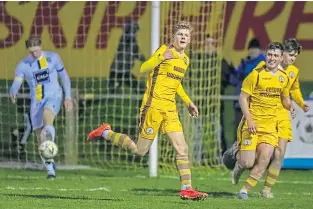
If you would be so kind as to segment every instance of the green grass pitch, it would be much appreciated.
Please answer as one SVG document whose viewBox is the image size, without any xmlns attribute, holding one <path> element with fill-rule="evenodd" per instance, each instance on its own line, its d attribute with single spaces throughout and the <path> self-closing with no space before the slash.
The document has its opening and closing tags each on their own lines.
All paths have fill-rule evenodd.
<svg viewBox="0 0 313 209">
<path fill-rule="evenodd" d="M 1 168 L 0 173 L 0 208 L 43 209 L 43 208 L 56 209 L 62 208 L 71 209 L 84 208 L 88 209 L 99 208 L 119 209 L 130 208 L 143 209 L 176 208 L 235 209 L 252 208 L 281 209 L 292 208 L 299 209 L 308 208 L 312 208 L 313 188 L 313 171 L 287 171 L 283 170 L 274 190 L 275 199 L 261 199 L 258 194 L 264 181 L 259 182 L 256 188 L 250 194 L 249 200 L 245 201 L 236 199 L 235 195 L 242 185 L 248 173 L 244 173 L 238 186 L 231 185 L 230 173 L 195 173 L 193 176 L 193 186 L 202 191 L 208 192 L 209 196 L 207 200 L 199 202 L 179 200 L 178 191 L 180 186 L 178 178 L 172 175 L 168 176 L 162 174 L 157 178 L 147 178 L 148 171 L 144 170 L 136 172 L 132 172 L 121 170 L 76 170 L 58 171 L 56 180 L 45 180 L 46 172 L 41 171 L 14 169 L 7 169 Z"/>
</svg>

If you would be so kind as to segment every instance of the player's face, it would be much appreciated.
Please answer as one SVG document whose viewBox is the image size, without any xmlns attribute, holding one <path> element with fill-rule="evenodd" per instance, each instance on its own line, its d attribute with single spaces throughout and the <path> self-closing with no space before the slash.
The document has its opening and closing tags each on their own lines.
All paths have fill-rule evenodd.
<svg viewBox="0 0 313 209">
<path fill-rule="evenodd" d="M 283 63 L 286 65 L 292 65 L 295 61 L 298 54 L 295 50 L 294 51 L 288 52 L 289 51 L 284 51 L 283 56 Z"/>
<path fill-rule="evenodd" d="M 277 68 L 280 64 L 282 60 L 282 51 L 278 49 L 274 50 L 267 50 L 266 55 L 266 64 L 268 69 L 273 70 Z"/>
<path fill-rule="evenodd" d="M 41 50 L 42 52 L 42 48 L 39 46 L 32 46 L 34 47 L 29 47 L 28 50 L 31 55 L 36 59 L 40 58 L 41 54 L 42 56 Z"/>
<path fill-rule="evenodd" d="M 188 45 L 190 42 L 190 31 L 187 29 L 182 29 L 178 30 L 174 35 L 174 38 L 173 43 L 174 47 L 180 50 L 184 50 Z"/>
</svg>

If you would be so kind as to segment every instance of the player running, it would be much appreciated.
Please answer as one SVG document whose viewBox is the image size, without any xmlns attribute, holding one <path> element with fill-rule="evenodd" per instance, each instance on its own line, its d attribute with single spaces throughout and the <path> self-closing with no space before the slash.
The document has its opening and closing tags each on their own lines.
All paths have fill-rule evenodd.
<svg viewBox="0 0 313 209">
<path fill-rule="evenodd" d="M 132 140 L 125 134 L 113 132 L 109 124 L 105 123 L 96 129 L 90 132 L 88 136 L 89 141 L 93 140 L 97 137 L 101 137 L 122 148 L 128 149 L 133 153 L 143 157 L 147 153 L 156 135 L 161 127 L 163 133 L 167 135 L 176 151 L 176 164 L 180 177 L 181 185 L 180 198 L 185 199 L 198 200 L 207 198 L 207 194 L 193 189 L 191 183 L 191 175 L 188 156 L 188 147 L 183 133 L 183 129 L 178 116 L 175 98 L 176 93 L 183 99 L 187 106 L 190 113 L 193 117 L 197 117 L 199 113 L 197 108 L 191 101 L 184 91 L 181 82 L 185 75 L 189 64 L 189 57 L 183 52 L 190 42 L 192 29 L 191 25 L 187 22 L 182 21 L 173 27 L 173 42 L 170 46 L 162 45 L 149 60 L 143 63 L 140 69 L 140 73 L 149 73 L 146 85 L 147 87 L 140 110 L 140 118 L 139 135 L 137 143 Z"/>
<path fill-rule="evenodd" d="M 274 157 L 269 166 L 267 176 L 263 190 L 261 192 L 261 196 L 265 198 L 272 198 L 273 196 L 271 189 L 275 183 L 279 175 L 284 157 L 287 145 L 292 139 L 292 131 L 291 120 L 288 112 L 282 105 L 278 114 L 277 128 L 278 132 L 279 142 L 278 149 L 276 148 L 274 152 Z M 290 82 L 290 94 L 292 98 L 303 110 L 305 112 L 309 111 L 309 106 L 305 103 L 300 90 L 299 77 L 299 69 L 293 65 L 297 57 L 300 53 L 302 48 L 298 41 L 293 38 L 284 41 L 284 48 L 283 59 L 281 63 L 281 67 L 286 73 L 289 78 Z M 227 166 L 232 169 L 231 165 L 236 161 L 237 145 L 235 145 L 227 151 L 224 156 L 224 161 Z M 238 181 L 242 172 L 238 170 L 237 175 L 235 171 L 233 177 L 234 177 L 233 182 L 236 184 Z M 261 66 L 266 63 L 262 62 L 257 66 Z"/>
<path fill-rule="evenodd" d="M 244 116 L 238 128 L 238 141 L 239 147 L 238 160 L 234 169 L 234 173 L 236 170 L 242 171 L 247 168 L 252 168 L 250 174 L 243 187 L 237 196 L 241 199 L 248 199 L 248 192 L 255 186 L 262 176 L 268 165 L 275 148 L 278 144 L 278 136 L 276 128 L 277 120 L 277 114 L 280 109 L 281 101 L 287 109 L 293 111 L 289 96 L 289 79 L 285 72 L 277 67 L 281 64 L 284 47 L 281 43 L 270 43 L 266 50 L 266 64 L 259 68 L 254 69 L 246 78 L 243 82 L 239 102 Z"/>
<path fill-rule="evenodd" d="M 58 76 L 62 77 L 61 78 L 65 94 L 64 107 L 65 105 L 66 110 L 70 110 L 73 106 L 71 98 L 71 85 L 70 80 L 62 62 L 58 54 L 53 52 L 42 50 L 41 41 L 40 37 L 31 37 L 26 42 L 26 47 L 29 52 L 29 55 L 21 60 L 17 66 L 15 72 L 15 78 L 10 89 L 10 94 L 13 105 L 16 102 L 16 96 L 24 80 L 29 84 L 31 100 L 30 115 L 33 130 L 35 130 L 38 146 L 45 140 L 50 140 L 54 141 L 55 137 L 55 129 L 53 125 L 54 119 L 58 115 L 62 101 L 63 93 L 58 81 Z M 48 173 L 48 179 L 54 179 L 56 176 L 56 171 L 55 164 L 53 159 L 46 159 L 40 156 Z"/>
</svg>

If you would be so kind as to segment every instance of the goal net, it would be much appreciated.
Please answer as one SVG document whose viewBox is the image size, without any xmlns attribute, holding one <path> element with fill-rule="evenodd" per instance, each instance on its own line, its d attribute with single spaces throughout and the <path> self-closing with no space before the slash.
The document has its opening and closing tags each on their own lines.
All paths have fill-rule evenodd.
<svg viewBox="0 0 313 209">
<path fill-rule="evenodd" d="M 43 49 L 58 52 L 70 76 L 75 107 L 72 112 L 65 112 L 63 106 L 55 122 L 56 142 L 59 147 L 59 153 L 55 160 L 58 165 L 83 165 L 119 169 L 145 169 L 148 165 L 148 157 L 137 157 L 114 146 L 110 143 L 102 140 L 92 143 L 86 141 L 88 132 L 104 122 L 109 122 L 115 131 L 124 133 L 136 140 L 138 135 L 139 109 L 145 89 L 145 78 L 138 73 L 141 63 L 149 58 L 151 49 L 151 2 L 0 2 L 0 30 L 5 32 L 0 34 L 0 55 L 1 59 L 0 86 L 0 158 L 1 162 L 18 163 L 23 166 L 30 164 L 40 165 L 41 161 L 38 155 L 35 135 L 33 132 L 27 139 L 27 115 L 29 111 L 29 105 L 27 84 L 23 85 L 19 95 L 17 105 L 11 104 L 8 92 L 13 79 L 16 65 L 27 53 L 23 42 L 32 34 L 42 36 Z M 172 36 L 171 29 L 176 22 L 182 20 L 190 21 L 194 29 L 191 44 L 187 51 L 191 61 L 187 74 L 183 82 L 184 89 L 198 107 L 201 115 L 198 119 L 192 119 L 179 98 L 177 104 L 189 149 L 192 167 L 203 169 L 220 169 L 219 137 L 221 53 L 222 49 L 224 13 L 226 2 L 160 2 L 161 23 L 160 28 L 161 44 L 169 44 Z M 175 171 L 175 153 L 167 138 L 160 135 L 158 142 L 160 171 Z"/>
</svg>

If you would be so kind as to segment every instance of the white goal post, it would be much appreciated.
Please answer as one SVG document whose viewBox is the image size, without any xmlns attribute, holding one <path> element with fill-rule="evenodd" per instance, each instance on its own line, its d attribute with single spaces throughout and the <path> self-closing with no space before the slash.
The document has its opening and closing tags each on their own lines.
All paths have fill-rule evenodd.
<svg viewBox="0 0 313 209">
<path fill-rule="evenodd" d="M 160 44 L 160 2 L 158 1 L 153 1 L 151 5 L 152 5 L 151 22 L 151 55 L 159 48 Z M 152 177 L 157 177 L 158 159 L 158 134 L 157 134 L 151 147 L 150 146 L 149 157 L 149 176 Z"/>
</svg>

